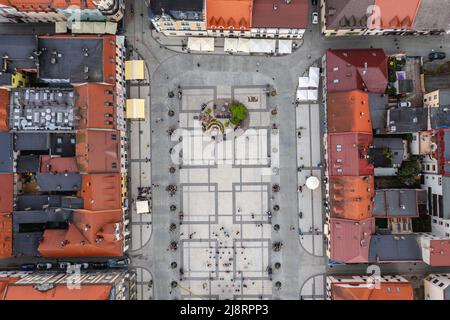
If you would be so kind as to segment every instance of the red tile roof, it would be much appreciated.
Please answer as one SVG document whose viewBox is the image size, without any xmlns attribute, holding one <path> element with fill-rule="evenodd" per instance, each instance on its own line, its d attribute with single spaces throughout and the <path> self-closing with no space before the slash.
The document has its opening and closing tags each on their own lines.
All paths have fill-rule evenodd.
<svg viewBox="0 0 450 320">
<path fill-rule="evenodd" d="M 330 177 L 339 176 L 366 176 L 375 174 L 373 165 L 369 163 L 368 154 L 368 149 L 371 145 L 373 140 L 372 134 L 364 133 L 353 133 L 332 133 L 328 135 L 328 168 Z"/>
<path fill-rule="evenodd" d="M 387 57 L 382 49 L 329 49 L 326 54 L 326 65 L 327 91 L 330 92 L 356 90 L 361 90 L 376 93 L 385 93 L 387 85 Z"/>
<path fill-rule="evenodd" d="M 432 266 L 450 266 L 450 240 L 445 240 L 437 239 L 439 240 L 431 239 L 430 242 L 430 259 L 429 264 Z"/>
<path fill-rule="evenodd" d="M 370 114 L 368 93 L 358 90 L 352 90 L 354 91 L 338 92 L 331 92 L 327 94 L 327 104 L 328 130 L 330 133 L 339 132 L 361 132 L 372 133 L 372 127 Z"/>
<path fill-rule="evenodd" d="M 369 249 L 371 236 L 375 231 L 375 219 L 371 218 L 359 221 L 353 221 L 344 219 L 330 218 L 330 259 L 346 263 L 368 263 Z"/>
<path fill-rule="evenodd" d="M 288 4 L 281 0 L 253 0 L 253 17 L 252 28 L 282 28 L 303 29 L 307 29 L 309 12 L 308 9 L 309 0 L 293 0 Z"/>
</svg>

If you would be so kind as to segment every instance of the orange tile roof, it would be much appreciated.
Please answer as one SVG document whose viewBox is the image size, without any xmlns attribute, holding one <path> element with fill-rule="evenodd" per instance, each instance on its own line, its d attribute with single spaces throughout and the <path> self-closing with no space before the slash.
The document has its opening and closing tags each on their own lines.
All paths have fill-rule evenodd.
<svg viewBox="0 0 450 320">
<path fill-rule="evenodd" d="M 225 29 L 244 30 L 250 30 L 252 23 L 252 9 L 253 7 L 252 0 L 206 0 L 206 20 L 208 29 L 221 29 L 221 27 Z"/>
<path fill-rule="evenodd" d="M 419 8 L 420 0 L 398 0 L 394 1 L 390 0 L 375 0 L 375 5 L 379 7 L 381 18 L 381 29 L 411 29 Z"/>
<path fill-rule="evenodd" d="M 76 136 L 77 143 L 76 146 L 76 157 L 80 172 L 87 173 L 101 173 L 120 172 L 121 161 L 120 152 L 120 131 L 80 130 L 78 130 Z"/>
<path fill-rule="evenodd" d="M 82 176 L 82 187 L 79 195 L 83 200 L 85 209 L 92 210 L 105 210 L 118 209 L 122 207 L 121 198 L 121 174 L 86 174 Z"/>
<path fill-rule="evenodd" d="M 81 285 L 77 288 L 70 288 L 66 285 L 58 285 L 46 291 L 39 291 L 32 285 L 13 285 L 15 284 L 7 286 L 2 300 L 108 300 L 113 286 L 110 284 Z"/>
<path fill-rule="evenodd" d="M 122 236 L 123 220 L 121 208 L 116 210 L 95 211 L 85 210 L 75 210 L 73 216 L 73 221 L 69 225 L 68 230 L 62 230 L 48 229 L 44 231 L 43 239 L 39 246 L 38 250 L 41 255 L 45 257 L 67 257 L 110 256 L 123 256 Z"/>
<path fill-rule="evenodd" d="M 0 213 L 0 257 L 1 259 L 8 258 L 12 256 L 12 214 L 10 213 Z M 1 289 L 0 292 L 1 294 Z"/>
<path fill-rule="evenodd" d="M 332 296 L 332 300 L 414 300 L 414 294 L 412 284 L 404 282 L 382 282 L 379 289 L 371 288 L 365 283 L 357 283 L 359 284 L 353 283 L 333 283 L 331 287 Z"/>
<path fill-rule="evenodd" d="M 75 107 L 78 108 L 79 114 L 75 117 L 79 122 L 77 129 L 95 128 L 102 129 L 114 129 L 116 126 L 116 111 L 114 95 L 114 85 L 95 83 L 84 83 L 86 84 L 76 85 L 74 87 L 78 97 L 75 103 Z"/>
<path fill-rule="evenodd" d="M 330 199 L 330 209 L 332 218 L 339 218 L 353 220 L 363 220 L 372 217 L 374 190 L 374 176 L 344 176 L 342 177 L 335 177 L 330 179 L 329 187 Z"/>
<path fill-rule="evenodd" d="M 369 102 L 368 93 L 358 90 L 352 90 L 354 91 L 340 92 L 328 92 L 327 100 L 328 131 L 331 133 L 338 132 L 363 132 L 372 133 L 372 127 L 369 108 Z"/>
<path fill-rule="evenodd" d="M 2 132 L 9 131 L 9 96 L 10 98 L 9 90 L 1 88 L 0 89 L 0 131 Z"/>
</svg>

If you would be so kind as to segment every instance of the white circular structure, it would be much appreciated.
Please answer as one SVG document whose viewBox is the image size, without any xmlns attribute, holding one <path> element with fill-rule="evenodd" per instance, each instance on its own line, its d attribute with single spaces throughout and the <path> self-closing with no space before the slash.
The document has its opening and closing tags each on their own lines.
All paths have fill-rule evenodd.
<svg viewBox="0 0 450 320">
<path fill-rule="evenodd" d="M 313 190 L 317 189 L 320 185 L 320 182 L 318 178 L 314 176 L 309 176 L 306 181 L 306 185 L 308 189 Z"/>
</svg>

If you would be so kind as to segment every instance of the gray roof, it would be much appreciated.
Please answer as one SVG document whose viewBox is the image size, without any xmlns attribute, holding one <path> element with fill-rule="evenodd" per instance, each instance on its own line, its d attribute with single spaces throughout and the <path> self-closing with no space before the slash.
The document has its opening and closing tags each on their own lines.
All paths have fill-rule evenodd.
<svg viewBox="0 0 450 320">
<path fill-rule="evenodd" d="M 50 149 L 52 155 L 59 155 L 63 157 L 74 157 L 75 153 L 76 137 L 74 133 L 53 133 L 50 137 Z"/>
<path fill-rule="evenodd" d="M 17 151 L 21 150 L 26 151 L 42 151 L 49 150 L 50 146 L 50 137 L 49 133 L 43 133 L 31 132 L 29 133 L 15 133 L 14 136 L 15 137 L 14 142 L 14 149 Z"/>
<path fill-rule="evenodd" d="M 450 30 L 450 9 L 450 0 L 421 0 L 418 12 L 413 24 L 413 28 L 416 30 Z"/>
<path fill-rule="evenodd" d="M 42 53 L 39 58 L 40 67 L 39 73 L 39 77 L 44 80 L 60 80 L 72 83 L 91 82 L 103 82 L 103 38 L 39 38 L 39 49 Z M 84 56 L 84 50 L 87 50 L 88 56 Z"/>
<path fill-rule="evenodd" d="M 36 69 L 36 65 L 37 59 L 29 57 L 36 57 L 35 53 L 37 46 L 37 36 L 27 35 L 0 35 L 0 42 L 1 44 L 0 49 L 1 67 L 0 72 L 10 73 L 14 72 L 16 68 L 25 69 Z M 6 70 L 2 70 L 3 68 L 3 63 L 6 56 L 8 57 L 6 66 Z"/>
<path fill-rule="evenodd" d="M 406 261 L 422 261 L 422 253 L 420 244 L 418 239 L 419 235 L 415 234 L 401 235 L 395 235 L 387 234 L 385 235 L 372 235 L 369 250 L 369 262 L 376 262 L 378 261 L 383 262 Z"/>
<path fill-rule="evenodd" d="M 46 208 L 56 208 L 79 209 L 83 209 L 83 202 L 82 198 L 75 197 L 71 196 L 49 195 L 18 195 L 16 202 L 16 209 L 19 211 L 38 210 L 42 210 Z"/>
<path fill-rule="evenodd" d="M 381 133 L 385 131 L 386 123 L 386 112 L 388 105 L 388 95 L 384 94 L 374 93 L 369 93 L 369 104 L 371 120 L 373 130 L 377 130 L 377 133 Z"/>
<path fill-rule="evenodd" d="M 13 251 L 14 255 L 25 255 L 38 256 L 39 254 L 38 250 L 37 250 L 45 228 L 51 223 L 55 226 L 57 224 L 63 225 L 71 219 L 72 215 L 71 211 L 60 209 L 45 209 L 47 210 L 25 211 L 17 211 L 13 212 Z"/>
<path fill-rule="evenodd" d="M 419 107 L 420 108 L 405 107 L 400 108 L 396 108 L 388 110 L 387 124 L 387 128 L 391 131 L 397 133 L 412 133 L 427 130 L 428 122 L 428 112 L 427 108 Z M 392 128 L 395 127 L 395 130 Z"/>
<path fill-rule="evenodd" d="M 392 154 L 393 155 L 393 159 L 391 160 L 391 164 L 400 165 L 403 161 L 404 152 L 403 143 L 403 139 L 400 137 L 375 137 L 373 140 L 373 146 L 378 149 L 383 149 L 388 148 Z"/>
<path fill-rule="evenodd" d="M 77 191 L 81 189 L 82 178 L 80 174 L 76 173 L 64 173 L 60 174 L 44 173 L 37 173 L 36 176 L 37 184 L 41 192 L 47 192 L 56 191 L 60 192 L 67 191 Z"/>
<path fill-rule="evenodd" d="M 442 202 L 443 207 L 443 211 L 441 216 L 445 219 L 450 219 L 450 196 L 444 196 L 442 197 L 443 203 Z M 450 177 L 446 176 L 442 176 L 442 194 L 445 195 L 450 195 Z"/>
<path fill-rule="evenodd" d="M 327 29 L 352 29 L 365 28 L 367 25 L 367 10 L 369 6 L 374 4 L 375 0 L 327 0 L 325 3 L 325 9 L 326 21 Z"/>
<path fill-rule="evenodd" d="M 204 6 L 204 0 L 152 0 L 150 4 L 150 15 L 161 15 L 163 12 L 171 16 L 176 20 L 189 20 L 200 21 L 204 19 L 202 14 Z"/>
<path fill-rule="evenodd" d="M 17 173 L 37 172 L 39 171 L 40 163 L 40 159 L 38 155 L 25 155 L 23 156 L 19 156 L 17 162 L 17 167 L 16 169 Z"/>
<path fill-rule="evenodd" d="M 420 200 L 421 204 L 427 198 L 419 197 L 419 193 L 426 192 L 425 190 L 405 189 L 380 189 L 376 191 L 374 202 L 373 215 L 376 217 L 384 218 L 395 217 L 415 217 L 419 216 L 419 208 L 418 205 Z"/>
<path fill-rule="evenodd" d="M 0 151 L 1 149 L 0 156 L 0 173 L 11 173 L 13 172 L 13 168 L 12 141 L 12 135 L 9 133 L 4 132 L 0 132 Z"/>
<path fill-rule="evenodd" d="M 441 104 L 439 107 L 434 107 L 430 108 L 430 116 L 431 128 L 434 129 L 443 129 L 450 128 L 450 103 L 446 105 Z"/>
</svg>

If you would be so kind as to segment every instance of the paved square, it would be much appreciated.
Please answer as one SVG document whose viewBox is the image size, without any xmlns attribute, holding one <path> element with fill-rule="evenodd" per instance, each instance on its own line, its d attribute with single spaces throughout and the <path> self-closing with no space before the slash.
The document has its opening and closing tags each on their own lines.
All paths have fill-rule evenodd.
<svg viewBox="0 0 450 320">
<path fill-rule="evenodd" d="M 179 285 L 184 298 L 209 297 L 217 297 L 221 299 L 268 297 L 272 295 L 272 286 L 268 272 L 271 248 L 271 230 L 267 213 L 270 207 L 271 177 L 271 151 L 270 126 L 266 103 L 266 96 L 263 87 L 228 87 L 223 86 L 213 89 L 183 88 L 182 110 L 180 116 L 180 130 L 182 137 L 182 149 L 180 177 L 183 221 L 180 227 L 180 235 L 183 276 Z M 200 110 L 202 104 L 211 100 L 211 92 L 219 92 L 221 97 L 235 98 L 249 106 L 249 116 L 258 127 L 252 127 L 239 137 L 221 142 L 214 142 L 208 135 L 203 133 L 196 118 Z"/>
</svg>

